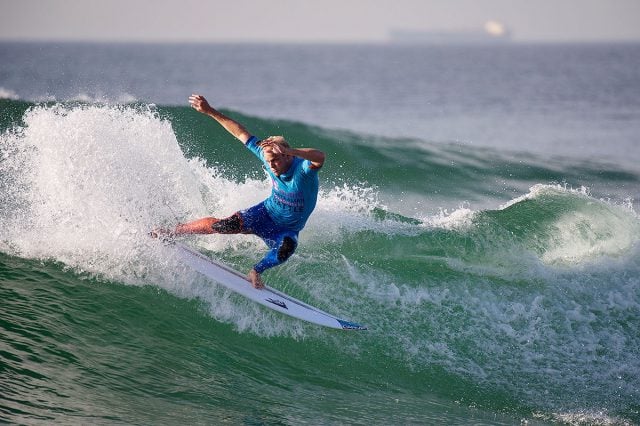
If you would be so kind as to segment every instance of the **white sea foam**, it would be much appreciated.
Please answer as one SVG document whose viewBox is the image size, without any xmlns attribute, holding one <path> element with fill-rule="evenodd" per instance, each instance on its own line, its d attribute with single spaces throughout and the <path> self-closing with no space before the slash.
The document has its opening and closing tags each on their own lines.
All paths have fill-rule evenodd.
<svg viewBox="0 0 640 426">
<path fill-rule="evenodd" d="M 2 134 L 3 160 L 0 164 L 0 175 L 9 199 L 1 208 L 3 250 L 29 258 L 50 259 L 106 279 L 137 285 L 155 284 L 183 297 L 203 297 L 214 304 L 218 317 L 232 318 L 213 294 L 210 285 L 205 287 L 195 274 L 188 272 L 173 259 L 171 252 L 146 235 L 153 226 L 174 224 L 176 220 L 213 214 L 224 214 L 236 207 L 226 199 L 238 200 L 245 191 L 238 191 L 238 185 L 218 176 L 197 159 L 187 159 L 181 151 L 169 122 L 159 119 L 153 111 L 113 106 L 85 106 L 67 107 L 58 105 L 51 107 L 34 107 L 24 115 L 25 127 L 19 131 Z M 213 179 L 220 192 L 213 192 L 209 185 Z"/>
<path fill-rule="evenodd" d="M 635 424 L 629 420 L 621 418 L 617 416 L 608 414 L 605 410 L 601 411 L 584 410 L 580 411 L 559 413 L 555 413 L 551 416 L 551 420 L 565 424 L 576 426 L 630 426 Z M 549 415 L 542 415 L 538 416 L 549 421 Z"/>
<path fill-rule="evenodd" d="M 447 210 L 441 210 L 439 214 L 431 217 L 425 218 L 423 223 L 429 226 L 445 229 L 453 230 L 454 229 L 463 229 L 471 225 L 472 221 L 476 214 L 476 212 L 466 207 L 462 206 L 450 212 Z"/>
<path fill-rule="evenodd" d="M 136 97 L 128 93 L 124 92 L 117 95 L 109 95 L 102 93 L 91 93 L 81 92 L 73 96 L 72 96 L 64 101 L 77 101 L 85 103 L 94 104 L 105 104 L 109 105 L 128 104 L 138 101 Z"/>
<path fill-rule="evenodd" d="M 267 335 L 285 333 L 300 336 L 300 327 L 290 325 L 291 321 L 270 313 L 209 284 L 177 263 L 170 250 L 146 235 L 155 226 L 173 226 L 176 222 L 207 216 L 224 217 L 264 199 L 270 191 L 268 181 L 247 179 L 240 182 L 223 177 L 218 169 L 207 167 L 204 161 L 197 158 L 187 159 L 180 148 L 170 122 L 160 119 L 152 108 L 93 105 L 55 106 L 34 106 L 24 116 L 25 127 L 1 135 L 0 177 L 7 199 L 0 208 L 0 242 L 3 251 L 29 258 L 54 260 L 77 270 L 110 280 L 136 285 L 157 285 L 181 297 L 199 297 L 209 302 L 214 317 L 234 323 L 238 328 Z M 367 206 L 357 189 L 345 188 L 322 193 L 315 232 L 336 221 L 336 208 L 344 211 L 340 226 L 351 226 Z M 221 252 L 233 250 L 246 257 L 243 263 L 250 264 L 264 254 L 264 243 L 252 236 L 217 236 L 213 237 L 194 237 L 189 240 L 202 249 Z"/>
<path fill-rule="evenodd" d="M 18 94 L 14 91 L 3 87 L 0 87 L 0 99 L 5 99 L 16 100 L 20 99 Z"/>
</svg>

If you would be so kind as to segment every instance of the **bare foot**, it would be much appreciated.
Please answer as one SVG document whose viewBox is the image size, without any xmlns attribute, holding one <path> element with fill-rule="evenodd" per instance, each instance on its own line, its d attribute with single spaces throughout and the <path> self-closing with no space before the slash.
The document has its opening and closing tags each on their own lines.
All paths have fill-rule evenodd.
<svg viewBox="0 0 640 426">
<path fill-rule="evenodd" d="M 247 278 L 248 278 L 254 288 L 259 289 L 264 289 L 265 286 L 260 274 L 254 269 L 252 269 L 248 274 Z"/>
<path fill-rule="evenodd" d="M 153 238 L 157 238 L 163 240 L 171 239 L 175 237 L 175 233 L 172 231 L 167 229 L 161 228 L 156 228 L 152 230 L 151 230 L 148 235 Z"/>
</svg>

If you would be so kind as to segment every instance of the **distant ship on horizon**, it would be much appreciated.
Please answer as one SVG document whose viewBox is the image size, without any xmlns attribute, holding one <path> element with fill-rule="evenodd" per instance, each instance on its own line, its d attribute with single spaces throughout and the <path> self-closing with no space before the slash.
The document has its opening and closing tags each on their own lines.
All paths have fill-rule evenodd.
<svg viewBox="0 0 640 426">
<path fill-rule="evenodd" d="M 504 43 L 512 41 L 511 33 L 505 25 L 497 21 L 487 21 L 482 29 L 476 30 L 444 31 L 433 31 L 402 29 L 394 29 L 389 32 L 390 41 L 393 43 L 414 44 L 465 44 L 472 43 L 476 44 L 489 43 Z"/>
</svg>

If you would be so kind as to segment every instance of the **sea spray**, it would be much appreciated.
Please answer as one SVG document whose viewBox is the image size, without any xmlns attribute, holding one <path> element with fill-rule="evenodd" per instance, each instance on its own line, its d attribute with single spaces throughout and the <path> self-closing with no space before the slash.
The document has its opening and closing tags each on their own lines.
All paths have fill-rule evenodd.
<svg viewBox="0 0 640 426">
<path fill-rule="evenodd" d="M 432 194 L 425 192 L 419 204 L 428 210 L 406 206 L 412 217 L 400 215 L 385 202 L 402 180 L 366 183 L 367 170 L 355 168 L 357 157 L 338 155 L 341 141 L 294 123 L 291 129 L 334 156 L 321 171 L 322 189 L 318 206 L 301 235 L 301 245 L 292 260 L 266 275 L 273 285 L 324 309 L 369 324 L 367 336 L 348 339 L 277 315 L 221 289 L 174 260 L 171 249 L 146 236 L 149 229 L 207 215 L 224 216 L 266 198 L 270 188 L 251 156 L 232 138 L 200 129 L 214 153 L 199 147 L 198 133 L 186 126 L 187 108 L 160 112 L 153 107 L 70 104 L 31 106 L 20 124 L 2 134 L 0 173 L 3 194 L 1 251 L 43 262 L 53 272 L 70 267 L 70 281 L 83 277 L 93 282 L 151 287 L 160 291 L 143 297 L 150 303 L 169 294 L 184 300 L 198 300 L 206 317 L 229 326 L 245 340 L 265 350 L 267 359 L 286 358 L 261 338 L 275 339 L 292 352 L 300 344 L 312 345 L 333 365 L 345 365 L 346 358 L 358 379 L 342 385 L 370 392 L 366 384 L 385 382 L 417 396 L 429 391 L 449 400 L 495 409 L 529 407 L 548 413 L 570 413 L 605 408 L 628 417 L 637 398 L 640 351 L 635 323 L 640 311 L 638 248 L 640 234 L 637 215 L 630 208 L 556 185 L 536 185 L 521 177 L 517 185 L 531 188 L 491 208 L 480 208 L 461 199 L 449 201 L 462 207 L 445 211 L 428 203 Z M 185 239 L 188 243 L 245 271 L 265 252 L 261 241 L 251 236 L 201 236 Z M 403 173 L 412 177 L 412 198 L 419 199 L 424 168 L 446 163 L 450 155 L 428 145 L 424 161 L 406 161 Z M 467 171 L 450 166 L 439 170 L 456 176 L 453 194 L 484 191 L 473 182 L 460 186 Z M 487 165 L 496 160 L 476 151 L 476 176 L 496 177 Z M 338 164 L 355 167 L 352 183 L 334 176 Z M 372 154 L 366 162 L 374 168 L 386 166 L 386 157 Z M 339 379 L 323 369 L 327 381 L 346 381 L 343 369 Z M 248 118 L 249 122 L 267 127 L 275 124 Z M 209 333 L 214 326 L 207 324 L 201 333 Z M 405 155 L 417 156 L 420 152 L 408 150 Z M 544 180 L 544 170 L 533 179 Z"/>
</svg>

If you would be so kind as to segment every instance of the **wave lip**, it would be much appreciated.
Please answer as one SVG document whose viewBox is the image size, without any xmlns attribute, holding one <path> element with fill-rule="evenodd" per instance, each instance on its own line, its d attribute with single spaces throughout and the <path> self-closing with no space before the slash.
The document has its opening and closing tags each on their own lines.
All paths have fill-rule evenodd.
<svg viewBox="0 0 640 426">
<path fill-rule="evenodd" d="M 520 221 L 520 232 L 526 233 L 525 238 L 540 256 L 543 263 L 551 265 L 575 265 L 606 257 L 615 257 L 628 253 L 640 240 L 640 223 L 636 214 L 629 205 L 615 205 L 609 202 L 593 198 L 587 188 L 572 189 L 557 185 L 536 185 L 530 189 L 529 193 L 502 206 L 500 210 L 506 214 L 505 219 Z"/>
</svg>

